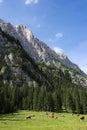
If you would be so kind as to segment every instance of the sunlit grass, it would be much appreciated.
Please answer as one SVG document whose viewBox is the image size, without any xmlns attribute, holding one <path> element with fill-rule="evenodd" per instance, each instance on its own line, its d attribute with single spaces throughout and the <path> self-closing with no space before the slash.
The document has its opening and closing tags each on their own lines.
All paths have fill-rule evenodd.
<svg viewBox="0 0 87 130">
<path fill-rule="evenodd" d="M 67 113 L 63 113 L 59 114 L 55 113 L 54 115 L 58 117 L 57 119 L 52 118 L 54 119 L 48 117 L 46 114 L 46 112 L 40 112 L 24 111 L 19 111 L 19 112 L 12 114 L 10 114 L 0 115 L 0 130 L 87 130 L 87 115 L 83 115 L 85 116 L 85 120 L 81 122 L 80 123 L 79 118 L 75 113 L 74 115 Z M 27 118 L 25 117 L 29 115 L 33 115 L 35 116 L 30 119 L 25 119 Z"/>
</svg>

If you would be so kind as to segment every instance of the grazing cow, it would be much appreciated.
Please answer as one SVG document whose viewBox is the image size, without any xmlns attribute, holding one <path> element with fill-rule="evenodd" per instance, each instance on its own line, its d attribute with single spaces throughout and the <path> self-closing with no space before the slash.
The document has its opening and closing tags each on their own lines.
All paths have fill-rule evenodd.
<svg viewBox="0 0 87 130">
<path fill-rule="evenodd" d="M 31 119 L 31 116 L 27 116 L 26 119 Z"/>
<path fill-rule="evenodd" d="M 47 117 L 51 118 L 54 118 L 54 113 L 52 113 Z"/>
<path fill-rule="evenodd" d="M 82 121 L 86 118 L 83 116 L 81 116 L 79 117 L 80 121 Z"/>
</svg>

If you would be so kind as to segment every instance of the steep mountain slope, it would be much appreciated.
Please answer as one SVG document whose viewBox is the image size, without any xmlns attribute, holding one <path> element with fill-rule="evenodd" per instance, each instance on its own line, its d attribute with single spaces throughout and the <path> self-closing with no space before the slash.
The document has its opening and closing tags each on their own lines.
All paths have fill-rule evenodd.
<svg viewBox="0 0 87 130">
<path fill-rule="evenodd" d="M 62 73 L 61 80 L 62 80 L 66 77 L 70 79 L 70 84 L 73 84 L 81 86 L 87 86 L 87 81 L 86 77 L 84 77 L 78 73 L 74 70 L 64 66 L 59 63 L 61 62 L 57 63 L 62 66 L 58 68 L 54 66 L 48 66 L 43 62 L 36 62 L 29 56 L 21 45 L 20 41 L 12 36 L 5 32 L 0 29 L 0 77 L 3 82 L 6 86 L 23 86 L 23 84 L 26 84 L 26 86 L 30 86 L 31 82 L 35 82 L 41 86 L 43 84 L 44 84 L 49 88 L 51 89 L 55 87 L 55 83 L 53 83 L 53 79 L 55 82 L 55 75 L 58 79 L 61 72 Z M 68 77 L 67 76 L 68 73 Z M 67 82 L 69 82 L 68 80 Z"/>
<path fill-rule="evenodd" d="M 31 57 L 32 55 L 34 59 L 39 61 L 43 61 L 47 64 L 52 66 L 52 65 L 57 67 L 60 66 L 60 62 L 61 63 L 66 66 L 73 69 L 82 74 L 85 75 L 79 68 L 79 67 L 71 62 L 66 55 L 58 53 L 57 53 L 50 48 L 44 43 L 38 39 L 34 37 L 31 31 L 27 28 L 23 26 L 18 25 L 20 26 L 16 27 L 16 29 L 22 40 L 26 39 L 26 42 L 22 42 L 25 43 L 26 49 L 29 54 L 29 50 L 27 49 L 31 48 L 32 52 Z M 28 46 L 27 48 L 27 46 L 30 42 L 31 46 L 30 47 Z"/>
<path fill-rule="evenodd" d="M 46 76 L 39 68 L 38 66 L 30 56 L 28 55 L 27 54 L 24 50 L 19 41 L 5 32 L 3 32 L 0 28 L 0 78 L 2 82 L 3 80 L 4 85 L 7 86 L 18 86 L 20 87 L 24 85 L 25 84 L 26 86 L 30 86 L 31 83 L 38 84 L 36 83 L 40 84 L 38 85 L 45 84 L 49 87 L 47 88 L 51 87 L 50 83 L 47 81 Z"/>
<path fill-rule="evenodd" d="M 23 47 L 27 53 L 28 54 L 34 59 L 35 59 L 35 61 L 39 62 L 39 61 L 41 62 L 42 61 L 48 65 L 52 66 L 50 67 L 54 66 L 58 68 L 60 68 L 61 65 L 63 65 L 67 67 L 75 70 L 84 76 L 86 76 L 86 74 L 75 64 L 70 61 L 66 55 L 58 53 L 58 54 L 50 48 L 44 43 L 38 39 L 34 37 L 34 36 L 30 30 L 25 26 L 21 25 L 15 27 L 9 23 L 7 23 L 4 21 L 0 19 L 0 27 L 1 27 L 3 31 L 7 32 L 11 35 L 18 39 Z"/>
</svg>

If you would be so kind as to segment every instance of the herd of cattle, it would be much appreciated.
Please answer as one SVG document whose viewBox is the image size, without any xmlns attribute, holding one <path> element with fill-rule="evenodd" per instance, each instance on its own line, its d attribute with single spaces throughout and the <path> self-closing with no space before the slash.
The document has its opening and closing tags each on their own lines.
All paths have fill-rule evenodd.
<svg viewBox="0 0 87 130">
<path fill-rule="evenodd" d="M 50 113 L 50 115 L 47 111 L 46 113 L 47 117 L 49 118 L 58 119 L 58 117 L 53 114 L 55 113 Z M 78 116 L 80 121 L 84 121 L 85 117 L 85 116 L 77 114 L 77 116 Z M 36 116 L 34 115 L 28 115 L 28 117 L 27 115 L 25 119 L 33 119 L 31 118 Z M 73 114 L 72 115 L 73 117 Z M 63 116 L 64 118 L 64 115 Z"/>
</svg>

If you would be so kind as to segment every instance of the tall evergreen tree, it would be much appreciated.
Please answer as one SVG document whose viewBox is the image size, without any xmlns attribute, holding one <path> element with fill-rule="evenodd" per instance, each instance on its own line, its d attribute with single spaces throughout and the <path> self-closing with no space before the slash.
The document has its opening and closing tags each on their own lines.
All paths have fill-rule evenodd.
<svg viewBox="0 0 87 130">
<path fill-rule="evenodd" d="M 61 94 L 60 91 L 56 90 L 55 90 L 54 94 L 54 98 L 55 108 L 56 112 L 61 112 L 62 106 Z"/>
<path fill-rule="evenodd" d="M 83 113 L 83 112 L 80 102 L 80 98 L 78 90 L 77 92 L 75 100 L 76 98 L 76 110 L 78 114 Z"/>
<path fill-rule="evenodd" d="M 66 106 L 68 111 L 70 112 L 74 112 L 75 110 L 75 105 L 73 101 L 72 95 L 68 92 L 66 98 Z"/>
<path fill-rule="evenodd" d="M 46 91 L 46 87 L 44 86 L 42 86 L 39 92 L 38 107 L 38 110 L 42 110 L 42 111 L 46 109 L 45 103 Z"/>
<path fill-rule="evenodd" d="M 33 98 L 33 110 L 38 110 L 38 88 L 36 88 L 34 89 Z"/>
</svg>

